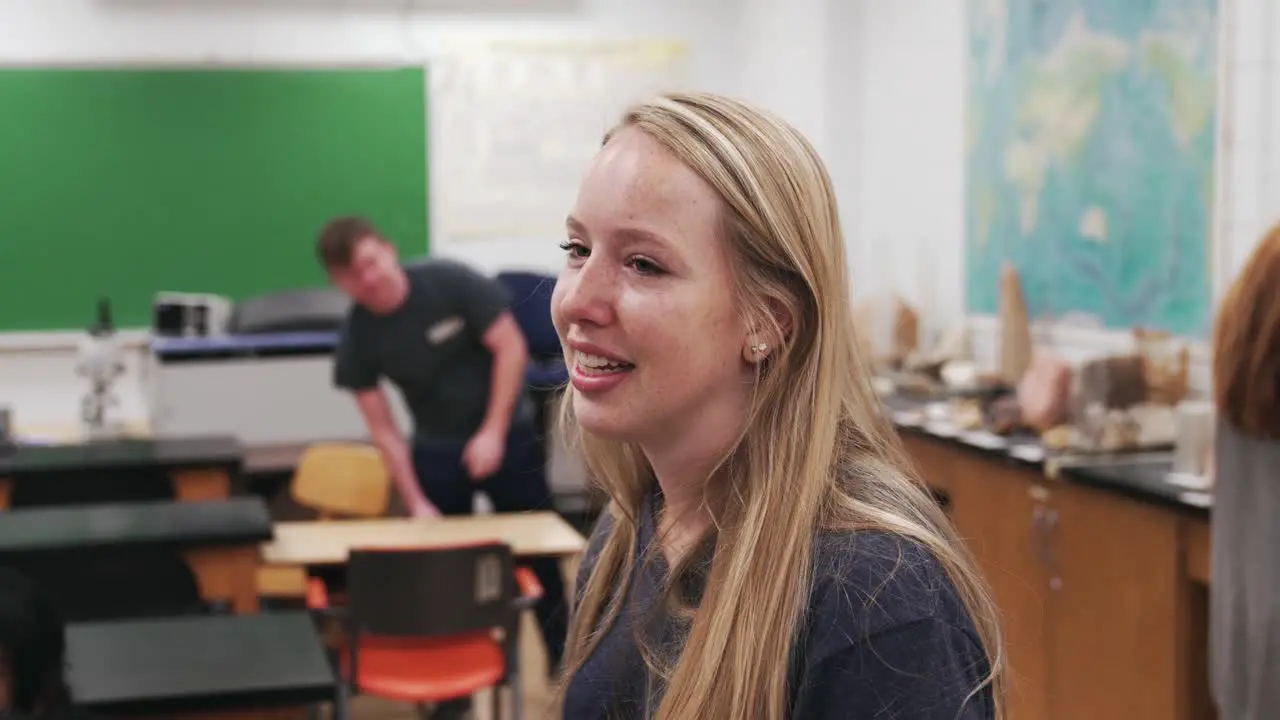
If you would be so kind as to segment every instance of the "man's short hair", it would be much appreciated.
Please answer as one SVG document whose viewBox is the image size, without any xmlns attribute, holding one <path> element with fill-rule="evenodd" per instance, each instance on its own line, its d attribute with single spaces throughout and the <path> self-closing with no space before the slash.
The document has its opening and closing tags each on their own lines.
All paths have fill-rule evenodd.
<svg viewBox="0 0 1280 720">
<path fill-rule="evenodd" d="M 329 221 L 320 231 L 316 244 L 317 257 L 326 270 L 340 270 L 349 267 L 355 247 L 362 239 L 371 238 L 382 241 L 383 237 L 375 225 L 366 218 L 358 216 L 342 216 Z"/>
</svg>

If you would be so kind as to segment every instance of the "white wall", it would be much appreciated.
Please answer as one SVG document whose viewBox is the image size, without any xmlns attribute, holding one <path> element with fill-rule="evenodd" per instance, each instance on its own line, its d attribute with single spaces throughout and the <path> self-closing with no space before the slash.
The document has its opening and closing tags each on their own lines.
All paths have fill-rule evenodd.
<svg viewBox="0 0 1280 720">
<path fill-rule="evenodd" d="M 856 155 L 846 162 L 857 175 L 858 194 L 847 222 L 850 230 L 850 253 L 857 294 L 896 291 L 909 298 L 935 326 L 956 320 L 963 314 L 963 239 L 964 217 L 963 167 L 965 30 L 963 2 L 932 2 L 928 0 L 896 0 L 892 3 L 864 1 L 853 41 L 862 47 L 861 83 L 853 89 L 861 98 Z"/>
<path fill-rule="evenodd" d="M 1242 265 L 1260 236 L 1280 218 L 1280 58 L 1276 45 L 1280 35 L 1280 4 L 1273 0 L 1234 0 L 1228 3 L 1230 16 L 1220 43 L 1227 48 L 1225 81 L 1222 96 L 1228 110 L 1222 191 L 1222 213 L 1219 224 L 1222 244 L 1220 253 L 1219 286 L 1229 280 Z"/>
</svg>

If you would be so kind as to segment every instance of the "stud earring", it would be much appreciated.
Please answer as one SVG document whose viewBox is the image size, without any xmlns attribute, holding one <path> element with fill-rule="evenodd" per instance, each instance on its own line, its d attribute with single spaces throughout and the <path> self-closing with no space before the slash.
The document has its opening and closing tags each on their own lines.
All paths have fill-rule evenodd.
<svg viewBox="0 0 1280 720">
<path fill-rule="evenodd" d="M 765 353 L 769 348 L 768 343 L 760 343 L 751 345 L 751 350 L 757 355 Z"/>
</svg>

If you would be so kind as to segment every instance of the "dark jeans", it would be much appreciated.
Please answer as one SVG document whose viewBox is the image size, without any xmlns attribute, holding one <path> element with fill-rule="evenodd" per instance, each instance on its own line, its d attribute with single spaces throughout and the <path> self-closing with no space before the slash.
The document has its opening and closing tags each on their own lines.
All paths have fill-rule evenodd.
<svg viewBox="0 0 1280 720">
<path fill-rule="evenodd" d="M 530 422 L 514 424 L 510 429 L 501 467 L 495 474 L 479 482 L 472 481 L 462 463 L 461 449 L 442 449 L 416 443 L 413 449 L 413 460 L 417 476 L 427 498 L 443 515 L 465 515 L 471 512 L 474 492 L 478 489 L 487 495 L 498 513 L 554 509 L 546 475 L 546 458 L 541 438 Z M 541 630 L 551 672 L 558 670 L 567 637 L 568 611 L 564 582 L 557 557 L 531 557 L 520 559 L 535 573 L 544 593 L 534 608 Z"/>
</svg>

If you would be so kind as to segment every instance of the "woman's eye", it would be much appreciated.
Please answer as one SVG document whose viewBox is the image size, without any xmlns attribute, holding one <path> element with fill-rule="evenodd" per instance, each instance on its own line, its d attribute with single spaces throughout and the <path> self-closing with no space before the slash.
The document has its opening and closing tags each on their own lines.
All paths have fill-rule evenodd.
<svg viewBox="0 0 1280 720">
<path fill-rule="evenodd" d="M 656 275 L 661 274 L 665 271 L 661 267 L 651 260 L 641 257 L 634 257 L 629 262 L 633 269 L 644 275 Z"/>
<path fill-rule="evenodd" d="M 576 258 L 581 259 L 589 256 L 589 251 L 583 244 L 573 241 L 565 241 L 560 244 L 560 248 L 568 254 L 572 258 Z"/>
</svg>

